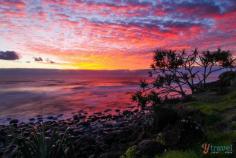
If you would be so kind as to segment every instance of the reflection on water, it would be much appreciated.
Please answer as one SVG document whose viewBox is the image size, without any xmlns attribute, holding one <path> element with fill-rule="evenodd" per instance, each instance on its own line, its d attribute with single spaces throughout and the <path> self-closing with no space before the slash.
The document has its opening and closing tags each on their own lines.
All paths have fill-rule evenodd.
<svg viewBox="0 0 236 158">
<path fill-rule="evenodd" d="M 17 118 L 25 121 L 38 115 L 56 115 L 63 114 L 63 117 L 70 117 L 74 113 L 83 110 L 91 114 L 97 112 L 108 111 L 113 112 L 118 110 L 115 109 L 125 109 L 132 106 L 131 98 L 131 94 L 137 90 L 139 81 L 147 76 L 147 71 L 143 70 L 137 71 L 79 71 L 68 70 L 66 71 L 50 70 L 34 70 L 18 69 L 8 70 L 0 69 L 0 124 L 5 122 L 9 118 Z M 215 80 L 219 73 L 209 77 L 209 81 Z"/>
<path fill-rule="evenodd" d="M 110 108 L 113 112 L 116 108 L 124 109 L 131 106 L 131 93 L 136 90 L 138 81 L 143 77 L 145 73 L 137 74 L 118 72 L 121 74 L 107 73 L 104 76 L 95 74 L 88 75 L 74 74 L 73 75 L 62 73 L 56 73 L 49 75 L 36 75 L 32 72 L 30 76 L 28 71 L 27 75 L 21 74 L 16 74 L 12 75 L 0 73 L 0 123 L 5 122 L 9 118 L 17 118 L 23 120 L 27 120 L 38 115 L 53 115 L 64 114 L 64 117 L 69 117 L 72 113 L 84 110 L 90 113 L 104 111 Z"/>
</svg>

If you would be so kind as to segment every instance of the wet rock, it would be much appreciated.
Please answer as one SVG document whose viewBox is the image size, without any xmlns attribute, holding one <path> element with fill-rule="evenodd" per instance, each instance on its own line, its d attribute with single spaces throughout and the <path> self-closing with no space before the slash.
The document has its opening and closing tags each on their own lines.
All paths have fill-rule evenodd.
<svg viewBox="0 0 236 158">
<path fill-rule="evenodd" d="M 78 149 L 81 155 L 79 156 L 84 157 L 88 157 L 92 155 L 97 155 L 97 154 L 100 150 L 99 146 L 97 146 L 96 141 L 96 140 L 89 135 L 87 134 L 88 135 L 83 135 L 78 138 L 75 143 L 76 148 Z"/>
<path fill-rule="evenodd" d="M 131 109 L 135 108 L 135 106 L 128 106 L 127 108 Z"/>
<path fill-rule="evenodd" d="M 38 123 L 39 123 L 43 122 L 43 118 L 42 117 L 38 117 L 37 119 Z"/>
<path fill-rule="evenodd" d="M 0 133 L 0 148 L 3 148 L 5 145 L 6 141 L 6 137 L 7 133 L 5 131 L 1 130 Z"/>
<path fill-rule="evenodd" d="M 11 119 L 9 123 L 12 124 L 16 124 L 20 121 L 17 119 L 12 119 L 12 121 Z"/>
<path fill-rule="evenodd" d="M 102 113 L 100 112 L 95 112 L 94 115 L 102 115 Z"/>
<path fill-rule="evenodd" d="M 140 110 L 136 109 L 132 112 L 136 113 L 139 112 L 139 111 Z"/>
<path fill-rule="evenodd" d="M 83 134 L 83 133 L 80 129 L 76 128 L 77 129 L 73 129 L 71 133 L 73 135 L 77 136 L 81 134 Z"/>
<path fill-rule="evenodd" d="M 90 123 L 86 121 L 87 122 L 81 122 L 80 125 L 84 126 L 82 127 L 87 127 L 91 124 Z"/>
<path fill-rule="evenodd" d="M 120 155 L 123 153 L 119 151 L 117 152 L 118 151 L 114 152 L 110 152 L 104 153 L 99 156 L 99 158 L 120 158 Z"/>
<path fill-rule="evenodd" d="M 123 110 L 123 115 L 128 115 L 132 114 L 132 112 L 127 110 L 125 110 L 124 112 Z"/>
<path fill-rule="evenodd" d="M 78 121 L 80 119 L 78 115 L 73 115 L 73 120 Z"/>
<path fill-rule="evenodd" d="M 57 117 L 59 118 L 63 116 L 63 114 L 58 114 Z"/>
<path fill-rule="evenodd" d="M 120 109 L 115 109 L 115 112 L 119 113 L 120 111 Z"/>
<path fill-rule="evenodd" d="M 106 113 L 112 111 L 111 109 L 107 109 L 103 111 Z"/>
<path fill-rule="evenodd" d="M 53 131 L 57 131 L 62 138 L 68 126 L 70 128 L 67 130 L 69 139 L 72 141 L 73 149 L 76 149 L 76 153 L 78 153 L 78 157 L 85 157 L 107 158 L 105 157 L 114 158 L 118 157 L 131 145 L 137 144 L 138 148 L 139 158 L 143 155 L 151 156 L 158 153 L 162 153 L 165 149 L 163 144 L 165 144 L 169 147 L 175 147 L 182 143 L 188 144 L 190 138 L 194 140 L 200 138 L 194 134 L 202 132 L 197 130 L 203 128 L 198 123 L 193 121 L 193 117 L 188 117 L 192 114 L 183 114 L 176 116 L 176 114 L 168 111 L 159 111 L 160 116 L 156 116 L 150 113 L 139 111 L 136 113 L 126 110 L 121 115 L 120 110 L 116 110 L 120 113 L 114 116 L 110 115 L 92 116 L 87 117 L 83 114 L 75 114 L 73 118 L 54 121 L 52 120 L 47 120 L 47 122 L 43 122 L 45 129 L 45 134 L 48 140 L 52 135 Z M 30 138 L 29 135 L 32 134 L 32 129 L 35 128 L 42 127 L 42 123 L 38 123 L 37 119 L 42 120 L 42 116 L 41 116 L 31 123 L 17 124 L 18 128 L 14 128 L 14 132 L 19 133 L 24 130 L 24 136 Z M 158 132 L 150 130 L 149 125 L 146 129 L 146 122 L 153 120 L 153 116 L 157 117 L 156 121 L 164 126 L 160 128 L 161 136 L 155 141 L 148 138 L 155 138 L 157 133 Z M 6 132 L 7 135 L 2 137 L 4 139 L 6 136 L 9 142 L 15 137 L 13 134 Z M 12 126 L 0 126 L 0 138 L 1 136 L 1 129 L 10 131 Z M 83 116 L 89 119 L 82 119 Z M 159 124 L 150 124 L 155 125 L 159 126 Z M 175 117 L 173 118 L 167 118 L 169 117 Z M 145 140 L 139 141 L 145 138 Z M 147 129 L 148 132 L 144 131 Z"/>
<path fill-rule="evenodd" d="M 50 120 L 54 120 L 56 119 L 52 116 L 48 116 L 47 119 Z"/>
<path fill-rule="evenodd" d="M 30 118 L 29 121 L 34 122 L 35 120 L 35 118 Z"/>
</svg>

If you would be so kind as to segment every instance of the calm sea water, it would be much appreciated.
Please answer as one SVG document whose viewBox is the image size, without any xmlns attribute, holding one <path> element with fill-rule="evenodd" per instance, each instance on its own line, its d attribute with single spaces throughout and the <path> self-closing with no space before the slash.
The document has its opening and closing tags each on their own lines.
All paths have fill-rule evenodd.
<svg viewBox="0 0 236 158">
<path fill-rule="evenodd" d="M 117 109 L 125 109 L 130 108 L 135 105 L 131 100 L 131 95 L 138 87 L 139 80 L 147 76 L 146 71 L 68 71 L 46 70 L 0 70 L 0 123 L 8 122 L 9 118 L 16 118 L 25 121 L 38 115 L 45 115 L 43 116 L 64 114 L 64 117 L 68 117 L 81 110 L 87 111 L 89 113 L 108 111 L 113 112 Z"/>
<path fill-rule="evenodd" d="M 82 110 L 87 112 L 88 114 L 92 114 L 96 112 L 100 112 L 109 111 L 109 113 L 115 113 L 116 109 L 122 110 L 129 109 L 137 105 L 131 101 L 131 96 L 138 88 L 138 84 L 141 79 L 147 78 L 147 70 L 133 71 L 89 71 L 55 70 L 43 70 L 35 69 L 37 70 L 27 69 L 0 69 L 0 124 L 9 122 L 9 118 L 23 120 L 21 121 L 26 121 L 38 115 L 47 116 L 63 114 L 63 118 L 71 117 L 75 113 L 77 113 Z M 215 80 L 219 73 L 211 76 L 209 80 Z"/>
</svg>

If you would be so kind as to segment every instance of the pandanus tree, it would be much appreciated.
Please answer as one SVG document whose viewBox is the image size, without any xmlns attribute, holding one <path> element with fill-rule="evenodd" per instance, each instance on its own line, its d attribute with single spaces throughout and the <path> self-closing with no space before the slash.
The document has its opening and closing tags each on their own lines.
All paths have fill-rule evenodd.
<svg viewBox="0 0 236 158">
<path fill-rule="evenodd" d="M 137 102 L 141 107 L 145 107 L 148 104 L 152 104 L 151 105 L 159 103 L 171 96 L 177 96 L 180 98 L 185 99 L 189 95 L 200 91 L 205 89 L 210 76 L 215 73 L 224 69 L 232 69 L 235 63 L 235 59 L 229 51 L 219 49 L 215 51 L 209 51 L 211 50 L 204 51 L 200 51 L 196 49 L 190 52 L 186 52 L 185 50 L 180 51 L 170 50 L 161 50 L 157 49 L 159 50 L 154 51 L 153 63 L 151 65 L 151 69 L 149 72 L 149 77 L 148 81 L 142 80 L 140 83 L 140 89 L 133 95 L 132 99 Z"/>
</svg>

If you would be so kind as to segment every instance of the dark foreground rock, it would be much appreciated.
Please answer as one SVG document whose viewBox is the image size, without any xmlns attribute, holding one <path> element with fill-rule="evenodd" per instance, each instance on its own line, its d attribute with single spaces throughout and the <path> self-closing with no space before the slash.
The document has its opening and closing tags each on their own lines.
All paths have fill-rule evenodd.
<svg viewBox="0 0 236 158">
<path fill-rule="evenodd" d="M 0 156 L 5 155 L 9 157 L 9 151 L 12 155 L 13 151 L 18 150 L 19 142 L 26 140 L 34 141 L 35 135 L 40 136 L 43 134 L 47 143 L 54 141 L 62 141 L 63 154 L 68 154 L 67 157 L 99 158 L 118 158 L 131 146 L 135 146 L 135 150 L 138 157 L 141 155 L 146 155 L 150 157 L 154 155 L 162 153 L 169 148 L 186 148 L 186 146 L 190 145 L 195 141 L 201 140 L 203 137 L 203 132 L 201 122 L 188 116 L 193 116 L 189 110 L 182 110 L 179 113 L 178 110 L 165 108 L 159 108 L 155 110 L 139 111 L 126 111 L 115 116 L 104 114 L 97 114 L 93 116 L 86 117 L 80 114 L 74 115 L 72 119 L 58 120 L 50 119 L 50 121 L 45 122 L 37 121 L 39 122 L 22 123 L 14 122 L 13 124 L 0 126 Z M 48 149 L 52 151 L 55 145 Z M 66 157 L 62 154 L 56 157 Z M 15 142 L 13 140 L 21 140 Z"/>
<path fill-rule="evenodd" d="M 166 149 L 166 147 L 160 143 L 154 140 L 148 139 L 144 140 L 142 140 L 137 146 L 137 157 L 139 157 L 143 155 L 145 155 L 149 157 L 154 157 L 155 155 L 163 153 Z"/>
</svg>

